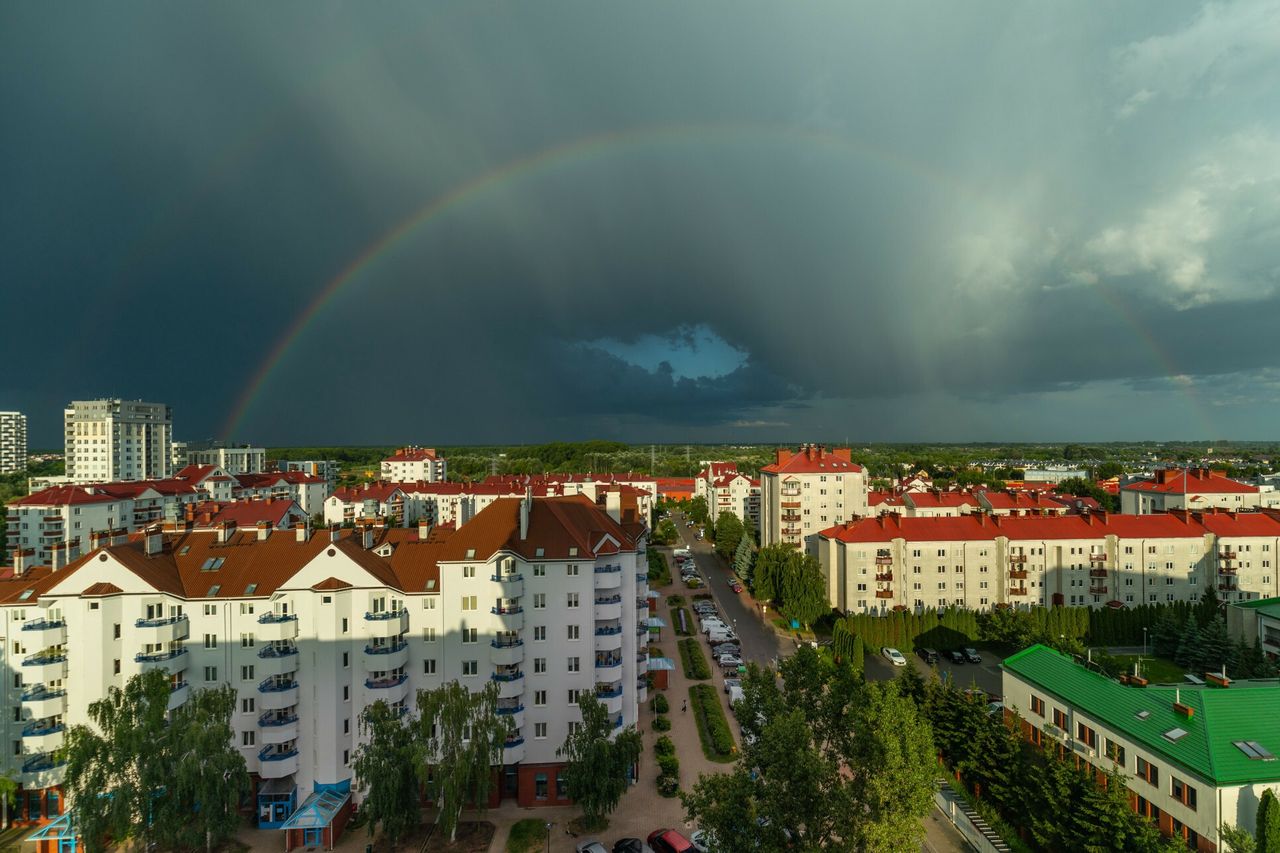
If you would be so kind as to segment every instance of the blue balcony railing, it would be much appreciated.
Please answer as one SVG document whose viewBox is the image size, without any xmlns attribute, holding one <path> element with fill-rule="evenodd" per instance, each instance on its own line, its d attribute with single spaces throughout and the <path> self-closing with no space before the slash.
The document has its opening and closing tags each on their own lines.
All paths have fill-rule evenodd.
<svg viewBox="0 0 1280 853">
<path fill-rule="evenodd" d="M 293 680 L 287 680 L 267 679 L 259 684 L 258 688 L 259 692 L 266 693 L 274 693 L 283 692 L 297 687 L 297 682 Z"/>
<path fill-rule="evenodd" d="M 612 596 L 596 597 L 594 603 L 598 605 L 620 604 L 622 600 L 621 595 L 614 595 Z"/>
<path fill-rule="evenodd" d="M 495 607 L 491 608 L 491 614 L 498 615 L 508 615 L 519 614 L 523 612 L 521 606 L 515 605 L 516 606 L 501 607 L 503 608 Z"/>
<path fill-rule="evenodd" d="M 498 575 L 491 575 L 491 581 L 501 583 L 521 581 L 523 579 L 521 574 L 517 573 L 512 574 Z"/>
<path fill-rule="evenodd" d="M 613 687 L 597 687 L 595 695 L 599 698 L 617 698 L 622 696 L 623 692 L 621 684 Z"/>
<path fill-rule="evenodd" d="M 394 687 L 404 683 L 407 679 L 407 675 L 402 674 L 395 676 L 373 679 L 366 679 L 365 684 L 366 688 L 371 689 L 386 689 Z"/>
<path fill-rule="evenodd" d="M 491 677 L 493 681 L 500 682 L 511 682 L 523 678 L 523 672 L 518 670 L 513 672 L 500 673 L 494 672 Z"/>
<path fill-rule="evenodd" d="M 614 658 L 597 658 L 595 662 L 596 668 L 613 668 L 621 665 L 623 660 L 619 657 Z"/>
<path fill-rule="evenodd" d="M 605 565 L 594 567 L 594 574 L 607 574 L 618 573 L 622 571 L 621 565 Z"/>
<path fill-rule="evenodd" d="M 66 655 L 62 653 L 47 653 L 41 652 L 29 656 L 23 659 L 22 664 L 25 666 L 39 666 L 63 662 L 67 660 Z"/>
<path fill-rule="evenodd" d="M 297 620 L 297 614 L 283 613 L 267 612 L 260 615 L 257 621 L 261 624 L 271 624 L 280 623 Z"/>
<path fill-rule="evenodd" d="M 399 610 L 394 610 L 374 612 L 366 612 L 364 616 L 365 620 L 372 621 L 383 621 L 400 618 L 405 611 L 403 609 Z"/>
<path fill-rule="evenodd" d="M 257 654 L 260 658 L 267 659 L 276 659 L 283 658 L 298 654 L 298 650 L 296 646 L 272 646 L 268 645 L 259 649 Z"/>
<path fill-rule="evenodd" d="M 23 623 L 21 627 L 21 631 L 34 631 L 60 628 L 65 626 L 66 622 L 62 619 L 41 619 Z"/>
<path fill-rule="evenodd" d="M 258 718 L 258 726 L 263 727 L 276 727 L 298 722 L 299 717 L 295 714 L 278 715 L 274 714 L 264 714 Z"/>
<path fill-rule="evenodd" d="M 135 656 L 135 662 L 142 663 L 154 663 L 167 661 L 188 653 L 185 648 L 167 650 L 151 653 L 137 653 Z"/>
<path fill-rule="evenodd" d="M 407 648 L 407 643 L 402 641 L 401 642 L 383 645 L 368 645 L 364 648 L 366 654 L 376 655 L 389 654 L 401 651 Z"/>
<path fill-rule="evenodd" d="M 32 737 L 54 734 L 64 730 L 64 725 L 61 723 L 55 723 L 41 720 L 32 723 L 23 728 L 21 733 L 23 737 Z"/>
<path fill-rule="evenodd" d="M 621 634 L 623 629 L 619 626 L 613 627 L 609 627 L 600 627 L 595 629 L 595 634 L 598 636 L 605 636 Z"/>
<path fill-rule="evenodd" d="M 56 758 L 54 754 L 50 753 L 39 753 L 28 759 L 22 766 L 22 772 L 27 773 L 39 772 L 53 769 L 66 764 L 65 759 Z"/>
<path fill-rule="evenodd" d="M 523 745 L 524 739 L 521 735 L 505 741 L 504 744 L 504 749 L 511 749 Z"/>
<path fill-rule="evenodd" d="M 513 715 L 524 710 L 523 704 L 518 704 L 511 706 L 500 706 L 496 708 L 496 713 L 500 715 Z"/>
<path fill-rule="evenodd" d="M 135 621 L 135 627 L 140 628 L 150 628 L 159 627 L 176 624 L 188 620 L 187 614 L 179 614 L 173 616 L 149 618 L 140 618 Z"/>
<path fill-rule="evenodd" d="M 66 691 L 62 689 L 51 690 L 40 684 L 33 686 L 21 694 L 20 701 L 29 702 L 42 701 L 61 697 L 66 695 Z"/>
<path fill-rule="evenodd" d="M 266 746 L 258 754 L 260 761 L 278 761 L 297 756 L 298 752 L 296 747 L 289 747 L 285 749 L 280 749 L 274 746 Z"/>
<path fill-rule="evenodd" d="M 622 715 L 615 718 L 613 727 L 616 729 L 621 728 L 623 724 L 623 719 Z"/>
<path fill-rule="evenodd" d="M 523 646 L 523 641 L 519 639 L 514 640 L 500 641 L 495 639 L 489 644 L 494 648 L 515 648 Z"/>
</svg>

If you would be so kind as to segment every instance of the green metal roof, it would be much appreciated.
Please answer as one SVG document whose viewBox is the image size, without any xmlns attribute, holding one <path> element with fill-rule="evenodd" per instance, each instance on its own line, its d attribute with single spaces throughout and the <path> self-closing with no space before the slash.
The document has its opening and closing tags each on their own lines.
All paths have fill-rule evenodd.
<svg viewBox="0 0 1280 853">
<path fill-rule="evenodd" d="M 1129 687 L 1080 665 L 1070 657 L 1038 644 L 1005 659 L 1003 666 L 1010 672 L 1110 728 L 1220 787 L 1280 780 L 1280 681 L 1233 682 L 1229 688 L 1196 685 Z M 1234 744 L 1238 741 L 1255 742 L 1277 758 L 1270 760 L 1251 758 Z M 1195 710 L 1190 720 L 1172 709 L 1175 700 Z M 1187 733 L 1173 741 L 1164 734 L 1179 728 Z M 1148 711 L 1144 719 L 1137 715 Z"/>
<path fill-rule="evenodd" d="M 1231 603 L 1231 606 L 1253 610 L 1257 610 L 1267 616 L 1274 618 L 1280 618 L 1280 597 L 1271 597 L 1273 598 L 1256 599 L 1248 601 Z"/>
</svg>

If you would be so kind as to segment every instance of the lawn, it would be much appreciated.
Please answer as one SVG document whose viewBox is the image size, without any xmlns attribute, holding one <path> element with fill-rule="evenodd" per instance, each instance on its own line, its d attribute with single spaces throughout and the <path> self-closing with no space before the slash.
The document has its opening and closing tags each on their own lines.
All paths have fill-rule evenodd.
<svg viewBox="0 0 1280 853">
<path fill-rule="evenodd" d="M 711 670 L 697 637 L 690 637 L 679 641 L 678 647 L 685 676 L 692 680 L 704 680 L 710 678 Z"/>
<path fill-rule="evenodd" d="M 1141 675 L 1152 683 L 1185 683 L 1185 669 L 1170 660 L 1148 655 L 1142 658 Z M 1140 656 L 1136 655 L 1115 655 L 1116 660 L 1123 661 L 1126 673 L 1132 674 L 1134 664 Z"/>
<path fill-rule="evenodd" d="M 533 853 L 542 849 L 545 843 L 547 833 L 544 820 L 538 818 L 527 818 L 519 821 L 513 825 L 506 846 L 507 853 Z"/>
</svg>

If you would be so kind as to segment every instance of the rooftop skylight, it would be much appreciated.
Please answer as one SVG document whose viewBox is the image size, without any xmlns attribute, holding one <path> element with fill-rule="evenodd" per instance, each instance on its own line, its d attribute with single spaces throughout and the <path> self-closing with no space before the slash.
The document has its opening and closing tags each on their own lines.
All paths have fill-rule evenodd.
<svg viewBox="0 0 1280 853">
<path fill-rule="evenodd" d="M 1175 742 L 1188 734 L 1188 732 L 1181 728 L 1174 728 L 1164 733 L 1164 737 L 1169 740 Z"/>
<path fill-rule="evenodd" d="M 1276 758 L 1271 752 L 1256 741 L 1234 741 L 1234 745 L 1250 759 L 1265 761 L 1272 761 Z"/>
</svg>

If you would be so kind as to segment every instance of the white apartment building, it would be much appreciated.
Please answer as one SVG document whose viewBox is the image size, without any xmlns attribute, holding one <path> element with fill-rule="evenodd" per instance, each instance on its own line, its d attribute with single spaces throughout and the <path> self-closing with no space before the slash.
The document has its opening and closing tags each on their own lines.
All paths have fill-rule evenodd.
<svg viewBox="0 0 1280 853">
<path fill-rule="evenodd" d="M 1138 813 L 1154 821 L 1165 836 L 1181 839 L 1192 851 L 1218 851 L 1220 825 L 1231 824 L 1253 830 L 1258 804 L 1265 790 L 1280 793 L 1280 718 L 1274 711 L 1280 701 L 1280 687 L 1274 681 L 1235 686 L 1216 678 L 1212 684 L 1127 686 L 1106 677 L 1049 648 L 1036 645 L 1003 661 L 1003 702 L 1008 712 L 1016 712 L 1022 721 L 1022 733 L 1032 742 L 1053 746 L 1090 764 L 1103 774 L 1117 769 L 1126 779 L 1130 802 Z"/>
<path fill-rule="evenodd" d="M 851 461 L 851 451 L 847 448 L 828 449 L 818 445 L 802 445 L 796 453 L 778 448 L 775 463 L 760 469 L 760 511 L 759 526 L 762 546 L 783 543 L 803 548 L 812 547 L 817 533 L 832 525 L 868 514 L 867 487 L 864 469 Z"/>
<path fill-rule="evenodd" d="M 817 550 L 833 608 L 854 613 L 953 606 L 982 610 L 998 605 L 1134 606 L 1146 603 L 1196 600 L 1212 584 L 1222 600 L 1230 602 L 1277 595 L 1280 587 L 1275 560 L 1280 551 L 1280 521 L 1273 513 L 1177 513 L 1150 516 L 1132 516 L 1098 513 L 1085 516 L 985 516 L 910 518 L 889 515 L 842 524 L 820 533 Z"/>
<path fill-rule="evenodd" d="M 18 473 L 26 471 L 28 454 L 27 433 L 27 417 L 19 412 L 8 412 L 0 411 L 0 474 Z"/>
<path fill-rule="evenodd" d="M 754 480 L 739 472 L 734 462 L 709 462 L 694 480 L 695 497 L 702 497 L 706 501 L 709 514 L 713 522 L 723 512 L 731 512 L 745 523 L 749 519 L 759 530 L 760 520 L 760 480 Z"/>
<path fill-rule="evenodd" d="M 1231 480 L 1219 472 L 1204 468 L 1164 469 L 1156 471 L 1152 478 L 1124 484 L 1120 489 L 1121 511 L 1126 514 L 1144 514 L 1164 512 L 1173 509 L 1182 509 L 1196 511 L 1218 508 L 1237 511 L 1257 509 L 1267 505 L 1259 487 Z"/>
<path fill-rule="evenodd" d="M 434 449 L 406 446 L 381 462 L 380 479 L 392 482 L 424 482 L 429 483 L 442 482 L 447 479 L 447 462 L 443 457 L 439 457 Z"/>
<path fill-rule="evenodd" d="M 341 466 L 337 460 L 279 460 L 276 465 L 281 472 L 300 473 L 324 479 L 328 484 L 330 492 L 335 491 L 337 484 L 337 479 Z"/>
<path fill-rule="evenodd" d="M 108 482 L 166 478 L 171 474 L 172 411 L 167 405 L 115 398 L 72 402 L 64 411 L 65 462 L 67 475 L 76 483 Z"/>
<path fill-rule="evenodd" d="M 231 475 L 264 473 L 266 466 L 266 452 L 264 448 L 245 446 L 233 447 L 214 446 L 200 449 L 188 447 L 186 458 L 186 465 L 213 465 Z"/>
<path fill-rule="evenodd" d="M 455 680 L 474 689 L 498 683 L 501 713 L 512 721 L 495 799 L 514 799 L 522 805 L 565 804 L 557 751 L 578 715 L 577 696 L 587 690 L 604 701 L 618 729 L 637 722 L 647 669 L 646 528 L 617 521 L 583 498 L 498 500 L 462 529 L 363 527 L 350 531 L 273 530 L 266 524 L 244 531 L 229 523 L 214 532 L 196 532 L 181 524 L 102 548 L 57 571 L 37 568 L 0 582 L 0 625 L 5 627 L 3 698 L 13 709 L 0 722 L 12 746 L 3 761 L 22 783 L 20 819 L 44 820 L 57 811 L 58 751 L 67 725 L 88 724 L 87 706 L 135 674 L 156 667 L 170 674 L 175 707 L 198 688 L 230 683 L 239 693 L 234 736 L 254 779 L 259 826 L 279 827 L 308 795 L 352 783 L 351 758 L 358 744 L 361 710 L 378 699 L 416 714 L 415 693 Z"/>
</svg>

